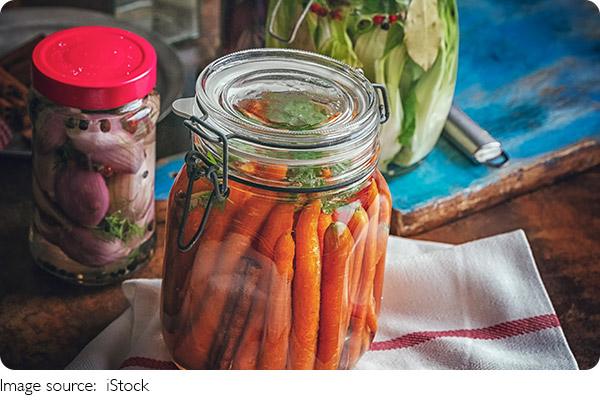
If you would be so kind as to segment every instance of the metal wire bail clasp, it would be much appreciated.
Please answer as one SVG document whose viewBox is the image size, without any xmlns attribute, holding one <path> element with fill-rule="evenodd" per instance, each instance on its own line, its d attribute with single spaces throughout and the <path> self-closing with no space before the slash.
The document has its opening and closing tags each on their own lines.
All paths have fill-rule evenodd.
<svg viewBox="0 0 600 400">
<path fill-rule="evenodd" d="M 222 169 L 214 162 L 195 149 L 193 137 L 191 143 L 192 149 L 185 155 L 185 162 L 187 167 L 188 183 L 181 224 L 178 231 L 177 244 L 180 251 L 185 252 L 193 247 L 201 235 L 204 229 L 213 205 L 215 201 L 223 202 L 228 198 L 230 191 L 228 184 L 228 139 L 226 135 L 209 125 L 206 121 L 206 114 L 199 118 L 189 112 L 189 102 L 194 99 L 180 99 L 172 104 L 173 110 L 177 115 L 190 118 L 184 121 L 184 125 L 193 133 L 210 142 L 221 143 L 222 147 L 223 162 Z M 183 237 L 189 215 L 194 182 L 201 178 L 207 178 L 213 183 L 213 190 L 207 202 L 201 222 L 192 239 L 187 243 L 183 243 Z M 199 125 L 217 136 L 210 135 L 198 127 Z"/>
<path fill-rule="evenodd" d="M 384 124 L 388 121 L 390 114 L 389 100 L 388 96 L 387 91 L 384 85 L 380 84 L 372 84 L 375 90 L 379 90 L 381 93 L 381 99 L 383 104 L 379 103 L 380 124 Z"/>
</svg>

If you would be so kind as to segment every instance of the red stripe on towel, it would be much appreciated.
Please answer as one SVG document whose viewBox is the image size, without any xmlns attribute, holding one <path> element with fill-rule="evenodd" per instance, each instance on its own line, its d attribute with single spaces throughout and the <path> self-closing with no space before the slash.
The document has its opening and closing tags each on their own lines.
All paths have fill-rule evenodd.
<svg viewBox="0 0 600 400">
<path fill-rule="evenodd" d="M 171 361 L 164 361 L 152 359 L 144 357 L 132 357 L 127 359 L 123 362 L 119 368 L 120 369 L 131 367 L 141 367 L 149 369 L 160 370 L 178 370 L 177 366 Z"/>
<path fill-rule="evenodd" d="M 555 314 L 548 314 L 533 317 L 510 321 L 487 327 L 472 329 L 463 329 L 444 331 L 432 331 L 411 333 L 397 338 L 385 341 L 372 343 L 370 350 L 374 351 L 391 350 L 415 346 L 434 339 L 444 337 L 459 337 L 475 339 L 492 340 L 503 339 L 546 329 L 560 326 L 559 320 Z"/>
</svg>

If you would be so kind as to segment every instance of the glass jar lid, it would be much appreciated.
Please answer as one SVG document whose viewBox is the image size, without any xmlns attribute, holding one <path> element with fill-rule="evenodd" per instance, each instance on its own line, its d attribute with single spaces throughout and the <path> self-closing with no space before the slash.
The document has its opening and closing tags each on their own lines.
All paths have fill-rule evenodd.
<svg viewBox="0 0 600 400">
<path fill-rule="evenodd" d="M 119 107 L 134 100 L 144 98 L 155 87 L 157 70 L 157 55 L 152 45 L 140 36 L 121 29 L 101 26 L 85 26 L 63 30 L 48 36 L 38 43 L 32 54 L 32 86 L 45 97 L 54 102 L 65 106 L 89 110 L 111 109 Z"/>
<path fill-rule="evenodd" d="M 241 138 L 254 139 L 279 147 L 287 147 L 292 144 L 316 147 L 326 147 L 336 143 L 360 139 L 360 135 L 371 135 L 379 124 L 378 97 L 372 85 L 361 72 L 330 58 L 311 53 L 294 50 L 272 49 L 255 49 L 236 53 L 213 62 L 199 76 L 196 86 L 196 100 L 205 113 L 225 129 L 238 132 Z"/>
<path fill-rule="evenodd" d="M 333 59 L 310 52 L 282 49 L 252 49 L 230 54 L 209 64 L 198 76 L 195 98 L 176 100 L 173 104 L 174 113 L 191 119 L 185 125 L 198 134 L 194 137 L 197 150 L 217 165 L 227 165 L 232 178 L 254 186 L 292 192 L 324 190 L 349 184 L 367 176 L 376 166 L 379 148 L 378 133 L 380 123 L 384 123 L 389 113 L 383 86 L 371 84 L 361 72 Z M 273 179 L 268 175 L 253 174 L 254 168 L 247 168 L 247 162 L 267 166 L 285 165 L 288 172 L 284 179 Z M 312 172 L 324 169 L 329 166 L 326 178 Z M 376 88 L 381 89 L 384 101 L 382 106 Z"/>
</svg>

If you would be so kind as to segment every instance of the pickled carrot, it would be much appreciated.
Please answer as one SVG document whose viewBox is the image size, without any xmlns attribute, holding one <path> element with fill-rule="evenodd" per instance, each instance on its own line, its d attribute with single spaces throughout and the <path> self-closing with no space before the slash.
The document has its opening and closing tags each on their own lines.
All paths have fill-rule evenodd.
<svg viewBox="0 0 600 400">
<path fill-rule="evenodd" d="M 386 251 L 389 234 L 391 214 L 391 198 L 385 195 L 384 191 L 384 195 L 380 197 L 380 205 L 379 222 L 377 238 L 377 248 L 376 255 L 377 265 L 374 280 L 373 295 L 375 303 L 374 313 L 378 317 L 381 307 L 383 286 L 386 257 Z M 384 188 L 387 188 L 387 184 L 383 181 Z M 381 183 L 378 183 L 378 187 L 381 187 Z"/>
<path fill-rule="evenodd" d="M 382 174 L 379 170 L 375 170 L 374 177 L 380 194 L 387 198 L 388 202 L 391 206 L 392 202 L 391 193 L 389 187 Z"/>
<path fill-rule="evenodd" d="M 351 219 L 354 214 L 356 207 L 349 207 L 354 205 L 354 203 L 350 203 L 334 210 L 333 209 L 332 216 L 332 222 L 341 222 L 347 225 Z M 361 204 L 361 202 L 357 200 L 356 204 Z"/>
<path fill-rule="evenodd" d="M 329 226 L 332 222 L 332 215 L 322 212 L 321 213 L 319 217 L 317 229 L 319 240 L 321 252 L 321 256 L 322 256 L 323 246 L 323 239 L 325 232 Z"/>
<path fill-rule="evenodd" d="M 261 178 L 276 181 L 280 181 L 286 178 L 288 169 L 288 166 L 284 164 L 270 164 L 268 165 L 254 161 L 249 161 L 247 162 L 241 162 L 236 164 L 236 168 L 241 171 L 247 174 L 255 176 Z"/>
<path fill-rule="evenodd" d="M 321 274 L 321 266 L 320 247 L 317 229 L 319 216 L 321 212 L 321 200 L 313 200 L 306 205 L 300 213 L 296 227 L 296 266 L 292 288 L 292 329 L 290 339 L 290 352 L 288 368 L 293 369 L 313 369 L 315 360 L 317 343 L 317 333 L 319 325 L 320 292 Z"/>
<path fill-rule="evenodd" d="M 349 310 L 348 297 L 348 282 L 349 266 L 348 262 L 350 253 L 354 245 L 354 240 L 348 227 L 342 223 L 337 222 L 330 225 L 325 233 L 323 243 L 323 259 L 321 289 L 321 302 L 319 322 L 318 343 L 317 354 L 315 364 L 315 369 L 337 369 L 343 347 Z"/>
<path fill-rule="evenodd" d="M 278 203 L 273 209 L 261 230 L 257 242 L 257 250 L 269 260 L 273 260 L 275 247 L 278 240 L 285 232 L 292 229 L 294 220 L 295 204 L 288 202 L 283 203 Z"/>
<path fill-rule="evenodd" d="M 266 309 L 267 308 L 268 294 L 271 277 L 271 270 L 263 267 L 259 281 L 253 297 L 249 316 L 233 359 L 231 369 L 252 370 L 257 368 L 257 362 L 261 348 L 264 329 Z"/>
<path fill-rule="evenodd" d="M 355 258 L 354 263 L 351 267 L 349 291 L 349 300 L 352 305 L 357 301 L 357 292 L 363 263 L 363 259 L 369 223 L 369 218 L 367 213 L 363 207 L 359 206 L 354 213 L 348 224 L 348 226 L 352 234 L 355 244 Z"/>
<path fill-rule="evenodd" d="M 265 165 L 261 164 L 262 167 L 260 171 L 258 176 L 262 177 L 266 179 L 276 181 L 280 181 L 286 178 L 288 169 L 287 165 L 281 164 L 275 164 Z"/>
<path fill-rule="evenodd" d="M 192 368 L 201 369 L 207 367 L 210 349 L 219 326 L 220 320 L 229 295 L 236 290 L 232 287 L 237 265 L 248 249 L 261 226 L 274 204 L 274 202 L 259 195 L 255 195 L 245 202 L 243 207 L 236 207 L 236 212 L 233 218 L 221 221 L 223 225 L 230 227 L 217 252 L 213 246 L 212 251 L 216 253 L 217 262 L 207 263 L 206 258 L 198 257 L 198 253 L 196 259 L 202 265 L 193 269 L 206 276 L 206 287 L 200 301 L 191 308 L 197 310 L 191 321 L 190 344 L 181 345 L 182 349 L 181 360 L 189 359 L 193 363 Z M 207 232 L 211 232 L 217 226 L 216 222 Z M 226 205 L 224 213 L 215 215 L 219 216 L 224 215 L 228 208 Z M 235 192 L 232 187 L 231 196 Z M 204 280 L 198 280 L 201 284 Z"/>
<path fill-rule="evenodd" d="M 295 243 L 290 229 L 280 237 L 275 246 L 274 259 L 275 268 L 271 268 L 271 279 L 269 293 L 269 303 L 267 309 L 265 326 L 264 345 L 258 364 L 258 369 L 286 369 L 290 333 L 292 320 L 291 287 L 294 271 Z"/>
<path fill-rule="evenodd" d="M 378 321 L 376 310 L 376 304 L 375 300 L 372 296 L 369 306 L 367 308 L 366 320 L 365 325 L 365 332 L 369 334 L 369 335 L 373 335 L 377 331 Z"/>
<path fill-rule="evenodd" d="M 369 188 L 366 196 L 363 200 L 363 206 L 366 210 L 370 209 L 373 204 L 378 198 L 379 192 L 377 183 L 374 177 L 370 182 Z"/>
<path fill-rule="evenodd" d="M 217 337 L 212 345 L 211 366 L 220 369 L 229 369 L 231 365 L 234 354 L 243 332 L 249 312 L 251 306 L 252 300 L 262 269 L 259 263 L 246 257 L 238 266 L 238 273 L 234 279 L 235 283 L 234 288 L 239 293 L 234 293 L 230 296 L 226 310 L 223 314 Z"/>
<path fill-rule="evenodd" d="M 361 338 L 365 324 L 367 309 L 369 305 L 369 300 L 372 295 L 373 286 L 373 282 L 376 270 L 376 264 L 377 238 L 379 223 L 379 213 L 380 203 L 378 199 L 378 188 L 373 179 L 368 196 L 370 206 L 366 209 L 369 219 L 369 223 L 360 279 L 357 301 L 352 311 L 351 320 L 351 328 L 352 332 L 347 350 L 348 356 L 346 368 L 351 368 L 357 361 L 361 354 L 362 343 Z"/>
</svg>

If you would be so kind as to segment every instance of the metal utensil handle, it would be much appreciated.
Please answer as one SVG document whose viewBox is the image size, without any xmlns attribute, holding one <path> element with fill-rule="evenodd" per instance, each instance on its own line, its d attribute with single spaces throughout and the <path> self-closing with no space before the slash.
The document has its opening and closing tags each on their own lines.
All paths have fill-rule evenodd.
<svg viewBox="0 0 600 400">
<path fill-rule="evenodd" d="M 269 23 L 268 33 L 276 39 L 280 41 L 285 43 L 289 43 L 293 42 L 299 30 L 300 26 L 304 20 L 309 11 L 312 4 L 313 4 L 314 0 L 310 0 L 307 4 L 295 25 L 290 37 L 286 38 L 280 36 L 274 32 L 274 26 L 275 20 L 281 4 L 284 0 L 279 0 L 276 4 L 273 9 Z"/>
<path fill-rule="evenodd" d="M 498 168 L 503 166 L 509 161 L 509 157 L 503 150 L 500 142 L 494 138 L 485 130 L 474 121 L 462 110 L 456 104 L 452 104 L 444 129 L 444 135 L 462 152 L 472 161 L 477 164 L 482 164 L 494 168 Z"/>
<path fill-rule="evenodd" d="M 473 145 L 478 149 L 488 143 L 497 142 L 491 135 L 474 121 L 461 109 L 457 105 L 453 103 L 449 112 L 448 120 L 455 125 L 459 129 L 461 133 L 465 135 Z"/>
</svg>

